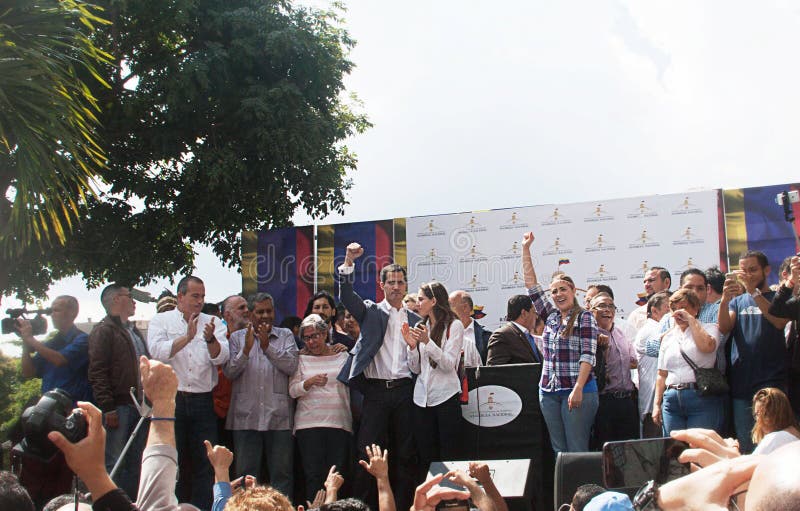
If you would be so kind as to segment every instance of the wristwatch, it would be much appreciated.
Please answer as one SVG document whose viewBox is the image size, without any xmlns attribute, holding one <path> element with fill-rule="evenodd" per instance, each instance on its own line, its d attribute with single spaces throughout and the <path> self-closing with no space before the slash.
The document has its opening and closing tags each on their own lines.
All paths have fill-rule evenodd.
<svg viewBox="0 0 800 511">
<path fill-rule="evenodd" d="M 216 338 L 213 334 L 212 337 L 209 339 L 204 339 L 207 344 L 211 344 L 216 341 Z"/>
<path fill-rule="evenodd" d="M 632 501 L 633 507 L 636 511 L 661 511 L 661 509 L 658 505 L 659 493 L 659 485 L 654 480 L 650 480 L 641 488 L 636 493 Z"/>
</svg>

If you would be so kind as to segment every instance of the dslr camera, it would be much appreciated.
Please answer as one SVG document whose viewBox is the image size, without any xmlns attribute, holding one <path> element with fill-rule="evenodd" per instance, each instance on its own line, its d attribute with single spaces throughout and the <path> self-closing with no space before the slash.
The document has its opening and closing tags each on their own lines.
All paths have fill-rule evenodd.
<svg viewBox="0 0 800 511">
<path fill-rule="evenodd" d="M 32 336 L 41 335 L 47 332 L 47 321 L 43 316 L 52 314 L 52 308 L 34 310 L 30 311 L 25 308 L 17 308 L 15 309 L 7 309 L 6 313 L 9 317 L 2 319 L 2 334 L 18 333 L 17 324 L 17 319 L 22 317 L 26 314 L 32 313 L 36 313 L 36 316 L 30 319 L 32 330 Z"/>
<path fill-rule="evenodd" d="M 87 425 L 86 418 L 80 410 L 72 411 L 73 401 L 69 394 L 61 389 L 55 389 L 45 393 L 35 405 L 27 408 L 23 413 L 21 418 L 24 435 L 24 439 L 14 447 L 14 451 L 26 456 L 31 456 L 46 462 L 52 459 L 59 449 L 47 438 L 48 433 L 52 431 L 60 432 L 68 440 L 74 444 L 87 436 Z"/>
</svg>

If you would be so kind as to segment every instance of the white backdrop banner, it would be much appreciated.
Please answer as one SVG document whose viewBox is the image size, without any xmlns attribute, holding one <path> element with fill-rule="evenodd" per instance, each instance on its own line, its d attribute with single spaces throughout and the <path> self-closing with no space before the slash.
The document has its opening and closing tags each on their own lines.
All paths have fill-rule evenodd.
<svg viewBox="0 0 800 511">
<path fill-rule="evenodd" d="M 491 329 L 504 322 L 507 300 L 512 294 L 525 294 L 521 270 L 520 248 L 523 232 L 532 231 L 536 237 L 531 250 L 540 283 L 548 284 L 553 273 L 560 269 L 572 277 L 579 288 L 601 283 L 611 285 L 620 317 L 624 317 L 636 307 L 637 293 L 642 292 L 645 270 L 652 266 L 665 266 L 673 275 L 673 290 L 677 288 L 679 274 L 692 266 L 702 269 L 719 264 L 719 228 L 716 190 L 680 194 L 621 199 L 609 201 L 537 206 L 456 214 L 408 218 L 406 225 L 408 252 L 409 292 L 416 292 L 421 284 L 433 280 L 441 281 L 450 292 L 459 289 L 469 291 L 476 305 L 483 306 L 487 316 L 480 322 Z"/>
</svg>

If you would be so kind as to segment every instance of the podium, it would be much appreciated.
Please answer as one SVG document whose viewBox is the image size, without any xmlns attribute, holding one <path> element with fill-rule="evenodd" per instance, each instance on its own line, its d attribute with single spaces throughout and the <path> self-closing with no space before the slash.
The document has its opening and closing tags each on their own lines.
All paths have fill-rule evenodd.
<svg viewBox="0 0 800 511">
<path fill-rule="evenodd" d="M 518 477 L 526 479 L 524 494 L 508 500 L 511 510 L 552 510 L 554 457 L 539 404 L 538 385 L 541 373 L 541 363 L 466 368 L 470 401 L 462 407 L 463 420 L 455 460 L 494 460 L 495 464 L 503 460 L 530 460 L 527 478 L 521 470 Z"/>
</svg>

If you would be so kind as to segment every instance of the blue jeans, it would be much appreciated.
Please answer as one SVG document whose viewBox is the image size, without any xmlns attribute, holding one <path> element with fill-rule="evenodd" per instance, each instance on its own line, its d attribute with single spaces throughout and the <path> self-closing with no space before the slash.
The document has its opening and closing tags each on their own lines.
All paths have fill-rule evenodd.
<svg viewBox="0 0 800 511">
<path fill-rule="evenodd" d="M 137 498 L 142 457 L 148 435 L 149 421 L 144 421 L 121 463 L 119 468 L 113 479 L 117 486 L 123 489 L 133 501 Z M 106 469 L 110 473 L 121 454 L 124 447 L 133 434 L 135 428 L 140 418 L 138 411 L 133 405 L 119 405 L 116 409 L 119 420 L 119 427 L 111 429 L 106 425 L 106 436 L 105 459 Z"/>
<path fill-rule="evenodd" d="M 216 416 L 213 407 L 212 393 L 198 393 L 178 392 L 176 399 L 176 423 L 175 427 L 176 441 L 179 458 L 191 458 L 191 473 L 179 473 L 177 495 L 184 495 L 190 489 L 190 503 L 203 510 L 211 509 L 213 496 L 212 491 L 214 481 L 212 468 L 208 460 L 203 440 L 207 440 L 213 445 L 217 444 L 218 440 Z"/>
<path fill-rule="evenodd" d="M 732 401 L 733 423 L 737 439 L 739 442 L 740 452 L 743 454 L 750 454 L 754 448 L 751 438 L 752 429 L 755 423 L 752 413 L 752 402 L 749 400 L 733 398 Z"/>
<path fill-rule="evenodd" d="M 294 491 L 293 470 L 294 453 L 293 449 L 294 441 L 291 430 L 262 431 L 250 430 L 233 430 L 235 453 L 236 476 L 251 475 L 258 478 L 261 472 L 262 461 L 266 460 L 271 485 L 292 500 Z M 325 476 L 330 467 L 325 467 Z"/>
<path fill-rule="evenodd" d="M 541 410 L 547 426 L 554 452 L 587 452 L 589 448 L 589 443 L 591 431 L 599 405 L 599 399 L 597 392 L 584 392 L 581 405 L 577 409 L 569 410 L 568 405 L 569 391 L 545 392 L 540 389 L 539 393 Z"/>
<path fill-rule="evenodd" d="M 724 396 L 700 396 L 695 389 L 667 389 L 664 394 L 662 410 L 664 433 L 668 437 L 671 431 L 692 428 L 700 428 L 713 429 L 719 433 L 723 432 L 724 422 Z"/>
</svg>

